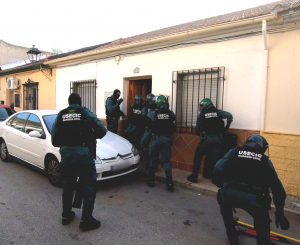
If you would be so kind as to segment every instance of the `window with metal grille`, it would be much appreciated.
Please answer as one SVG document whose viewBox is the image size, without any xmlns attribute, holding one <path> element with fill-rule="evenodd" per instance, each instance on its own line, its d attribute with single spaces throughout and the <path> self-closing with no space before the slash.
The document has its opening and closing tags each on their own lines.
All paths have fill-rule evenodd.
<svg viewBox="0 0 300 245">
<path fill-rule="evenodd" d="M 71 81 L 70 84 L 70 94 L 72 93 L 76 93 L 80 95 L 82 100 L 82 106 L 87 108 L 93 112 L 96 116 L 96 89 L 97 85 L 96 80 L 82 80 L 80 81 Z"/>
<path fill-rule="evenodd" d="M 173 83 L 172 96 L 175 100 L 173 103 L 173 108 L 175 105 L 175 113 L 177 117 L 176 126 L 182 128 L 189 128 L 191 129 L 196 127 L 197 117 L 200 111 L 199 104 L 203 98 L 207 98 L 211 99 L 216 108 L 223 109 L 224 81 L 225 67 L 218 67 L 214 68 L 196 69 L 191 70 L 175 71 L 173 73 Z"/>
</svg>

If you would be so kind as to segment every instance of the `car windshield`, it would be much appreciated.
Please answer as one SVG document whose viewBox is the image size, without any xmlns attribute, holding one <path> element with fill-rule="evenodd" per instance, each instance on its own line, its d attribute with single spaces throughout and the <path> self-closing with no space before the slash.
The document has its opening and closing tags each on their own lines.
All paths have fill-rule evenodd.
<svg viewBox="0 0 300 245">
<path fill-rule="evenodd" d="M 0 108 L 0 121 L 6 120 L 7 118 L 15 113 L 15 111 L 10 108 Z"/>
<path fill-rule="evenodd" d="M 45 123 L 49 133 L 51 134 L 53 124 L 57 116 L 57 114 L 53 114 L 55 115 L 45 115 L 44 114 L 43 119 Z"/>
</svg>

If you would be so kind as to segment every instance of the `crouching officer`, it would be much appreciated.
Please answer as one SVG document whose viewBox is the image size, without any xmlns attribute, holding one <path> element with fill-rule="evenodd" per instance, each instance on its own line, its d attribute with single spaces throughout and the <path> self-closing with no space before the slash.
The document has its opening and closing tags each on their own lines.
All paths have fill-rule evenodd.
<svg viewBox="0 0 300 245">
<path fill-rule="evenodd" d="M 79 95 L 73 92 L 69 97 L 69 107 L 59 112 L 53 125 L 51 133 L 53 146 L 60 147 L 61 161 L 61 169 L 63 184 L 63 188 L 62 201 L 63 205 L 62 220 L 62 224 L 66 225 L 74 218 L 75 214 L 72 210 L 73 193 L 78 175 L 83 189 L 83 206 L 82 217 L 79 228 L 83 230 L 91 230 L 100 227 L 100 221 L 93 218 L 92 214 L 94 207 L 94 203 L 96 195 L 95 187 L 97 175 L 94 159 L 90 148 L 89 147 L 97 138 L 100 139 L 106 135 L 107 130 L 98 118 L 89 110 L 87 108 L 81 107 L 81 99 Z"/>
<path fill-rule="evenodd" d="M 244 146 L 230 150 L 222 159 L 218 161 L 214 169 L 213 183 L 221 188 L 218 192 L 218 201 L 225 226 L 227 235 L 231 245 L 238 245 L 238 233 L 235 228 L 235 223 L 233 217 L 233 208 L 241 208 L 248 212 L 254 219 L 254 227 L 257 233 L 257 244 L 263 245 L 270 244 L 270 221 L 269 214 L 271 199 L 269 193 L 269 187 L 272 191 L 273 199 L 276 209 L 276 226 L 280 225 L 283 230 L 289 229 L 289 222 L 284 215 L 284 207 L 286 196 L 285 191 L 269 158 L 264 154 L 268 147 L 268 144 L 264 137 L 258 135 L 254 135 L 248 138 Z"/>
<path fill-rule="evenodd" d="M 147 116 L 148 114 L 149 113 L 157 108 L 156 105 L 155 101 L 152 99 L 156 96 L 155 95 L 150 93 L 146 97 L 145 107 L 142 110 L 142 114 L 144 121 L 144 126 L 145 130 L 143 136 L 142 136 L 140 144 L 142 148 L 143 154 L 146 159 L 146 169 L 149 169 L 150 160 L 151 160 L 149 152 L 149 145 L 151 141 L 151 130 L 152 120 Z"/>
<path fill-rule="evenodd" d="M 221 145 L 220 133 L 227 131 L 231 124 L 233 120 L 231 113 L 217 109 L 214 106 L 211 100 L 205 97 L 200 103 L 200 113 L 197 118 L 196 130 L 196 134 L 200 136 L 201 140 L 198 145 L 195 154 L 194 158 L 193 173 L 186 178 L 190 181 L 196 183 L 198 182 L 198 174 L 201 166 L 201 162 L 204 155 L 211 154 L 215 159 L 215 164 L 219 159 L 220 155 Z M 210 179 L 213 172 L 213 167 L 212 165 L 210 173 L 205 173 Z M 227 122 L 224 128 L 224 120 Z"/>
<path fill-rule="evenodd" d="M 107 127 L 108 131 L 110 131 L 116 134 L 117 134 L 118 130 L 118 121 L 120 116 L 122 116 L 124 118 L 125 118 L 125 114 L 120 110 L 120 106 L 123 101 L 122 97 L 120 100 L 119 98 L 121 94 L 120 90 L 116 89 L 115 89 L 112 96 L 107 98 L 106 103 L 106 107 L 105 105 L 106 111 L 106 117 Z"/>
<path fill-rule="evenodd" d="M 144 101 L 144 97 L 140 94 L 139 94 L 134 97 L 134 99 L 135 103 L 131 105 L 131 110 L 132 108 L 131 114 L 130 114 L 128 119 L 129 127 L 126 129 L 125 134 L 125 138 L 131 142 L 134 146 L 140 148 L 140 141 L 143 135 L 144 131 L 144 122 L 142 114 L 143 105 Z"/>
<path fill-rule="evenodd" d="M 152 134 L 152 143 L 150 147 L 150 151 L 151 161 L 149 167 L 149 174 L 147 184 L 150 188 L 154 186 L 154 177 L 155 171 L 159 162 L 159 151 L 161 151 L 161 160 L 163 165 L 165 169 L 166 179 L 166 186 L 169 191 L 174 191 L 174 185 L 172 179 L 172 170 L 170 161 L 171 157 L 171 149 L 173 142 L 174 121 L 177 119 L 173 111 L 169 110 L 169 104 L 167 98 L 164 96 L 158 96 L 156 104 L 158 109 L 148 113 L 148 117 L 152 118 L 152 124 L 151 128 Z"/>
</svg>

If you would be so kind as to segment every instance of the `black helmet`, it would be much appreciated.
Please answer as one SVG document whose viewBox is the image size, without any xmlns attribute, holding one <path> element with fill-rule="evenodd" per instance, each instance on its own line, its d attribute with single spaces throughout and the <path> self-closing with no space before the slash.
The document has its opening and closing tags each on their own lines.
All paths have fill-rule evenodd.
<svg viewBox="0 0 300 245">
<path fill-rule="evenodd" d="M 263 153 L 265 153 L 269 146 L 268 142 L 266 140 L 263 136 L 257 135 L 253 135 L 249 137 L 246 142 L 245 145 L 251 145 L 249 146 L 253 145 L 253 141 L 255 143 L 254 147 L 257 148 L 257 145 Z"/>
<path fill-rule="evenodd" d="M 139 94 L 137 94 L 134 98 L 134 100 L 136 104 L 141 105 L 144 103 L 144 99 L 143 95 Z"/>
<path fill-rule="evenodd" d="M 148 105 L 153 102 L 154 102 L 153 99 L 155 96 L 155 95 L 151 93 L 147 95 L 146 98 L 146 105 Z"/>
</svg>

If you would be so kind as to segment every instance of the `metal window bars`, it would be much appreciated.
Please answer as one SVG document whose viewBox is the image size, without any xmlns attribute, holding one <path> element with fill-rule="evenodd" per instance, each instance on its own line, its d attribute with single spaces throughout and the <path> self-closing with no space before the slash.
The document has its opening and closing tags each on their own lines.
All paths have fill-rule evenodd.
<svg viewBox="0 0 300 245">
<path fill-rule="evenodd" d="M 96 115 L 96 92 L 97 84 L 95 79 L 91 80 L 70 81 L 70 94 L 73 93 L 77 93 L 81 96 L 82 102 L 82 106 L 87 108 L 91 111 Z"/>
<path fill-rule="evenodd" d="M 216 108 L 223 109 L 224 86 L 225 76 L 225 67 L 213 67 L 215 68 L 210 68 L 186 70 L 178 71 L 173 71 L 172 80 L 172 101 L 171 105 L 177 117 L 176 123 L 177 131 L 191 132 L 195 132 L 197 117 L 200 112 L 199 104 L 203 98 L 207 98 L 211 99 Z"/>
</svg>

